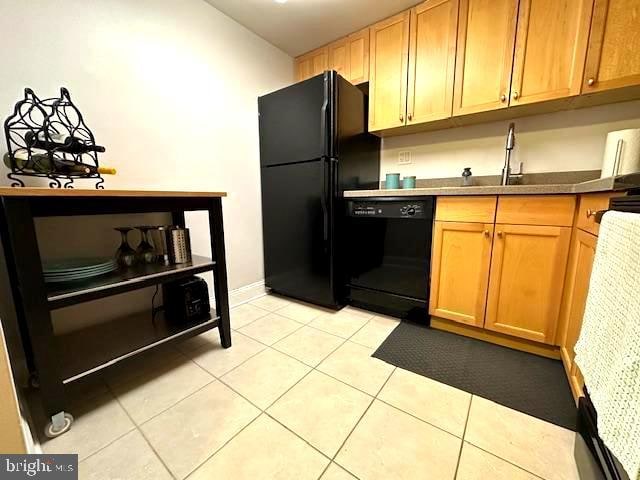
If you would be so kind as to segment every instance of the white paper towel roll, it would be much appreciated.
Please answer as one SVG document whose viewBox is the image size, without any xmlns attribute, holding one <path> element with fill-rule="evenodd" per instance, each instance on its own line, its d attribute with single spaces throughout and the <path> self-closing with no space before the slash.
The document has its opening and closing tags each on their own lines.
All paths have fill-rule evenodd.
<svg viewBox="0 0 640 480">
<path fill-rule="evenodd" d="M 625 129 L 627 130 L 614 131 L 607 134 L 601 177 L 602 178 L 631 173 L 640 171 L 640 129 Z"/>
</svg>

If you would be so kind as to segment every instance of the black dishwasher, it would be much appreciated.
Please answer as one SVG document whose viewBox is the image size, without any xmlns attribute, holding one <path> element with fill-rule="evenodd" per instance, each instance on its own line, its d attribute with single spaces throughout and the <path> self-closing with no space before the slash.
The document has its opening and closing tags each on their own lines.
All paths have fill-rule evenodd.
<svg viewBox="0 0 640 480">
<path fill-rule="evenodd" d="M 362 199 L 346 199 L 346 234 L 344 238 L 344 252 L 348 275 L 346 290 L 346 299 L 349 304 L 389 315 L 421 322 L 428 322 L 428 305 L 430 260 L 434 207 L 434 197 L 378 197 Z"/>
</svg>

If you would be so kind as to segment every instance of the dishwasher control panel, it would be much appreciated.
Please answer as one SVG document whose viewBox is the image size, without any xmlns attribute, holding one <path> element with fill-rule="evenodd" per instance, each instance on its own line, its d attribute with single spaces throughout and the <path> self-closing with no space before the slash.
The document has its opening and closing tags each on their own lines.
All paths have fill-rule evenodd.
<svg viewBox="0 0 640 480">
<path fill-rule="evenodd" d="M 392 201 L 348 201 L 348 214 L 350 217 L 389 218 L 417 218 L 422 219 L 432 217 L 432 211 L 433 201 L 415 200 L 399 201 L 396 200 Z"/>
</svg>

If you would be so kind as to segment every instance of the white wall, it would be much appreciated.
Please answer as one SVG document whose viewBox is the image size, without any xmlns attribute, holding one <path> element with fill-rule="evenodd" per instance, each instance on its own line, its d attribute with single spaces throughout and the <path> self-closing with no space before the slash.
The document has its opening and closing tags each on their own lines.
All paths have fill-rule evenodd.
<svg viewBox="0 0 640 480">
<path fill-rule="evenodd" d="M 606 133 L 615 130 L 640 127 L 640 102 L 623 103 L 521 118 L 515 120 L 516 130 L 516 149 L 513 166 L 516 170 L 519 161 L 524 162 L 524 171 L 530 173 L 601 169 Z M 419 178 L 443 178 L 460 176 L 464 167 L 471 167 L 474 175 L 499 175 L 503 166 L 505 144 L 509 121 L 502 121 L 470 126 L 459 127 L 445 130 L 384 139 L 381 169 L 381 181 L 387 173 L 398 172 L 404 175 L 415 175 Z M 409 165 L 398 165 L 398 152 L 412 151 L 413 163 Z"/>
<path fill-rule="evenodd" d="M 100 157 L 102 164 L 118 168 L 118 175 L 107 178 L 106 188 L 229 191 L 229 197 L 223 203 L 230 288 L 234 289 L 263 279 L 257 112 L 257 96 L 293 82 L 292 58 L 266 42 L 201 0 L 0 0 L 0 117 L 7 117 L 26 86 L 32 87 L 40 97 L 55 96 L 60 86 L 67 86 L 97 139 L 108 151 Z M 210 248 L 205 216 L 192 219 L 194 251 L 206 253 Z M 1 141 L 0 152 L 4 153 L 6 145 Z"/>
</svg>

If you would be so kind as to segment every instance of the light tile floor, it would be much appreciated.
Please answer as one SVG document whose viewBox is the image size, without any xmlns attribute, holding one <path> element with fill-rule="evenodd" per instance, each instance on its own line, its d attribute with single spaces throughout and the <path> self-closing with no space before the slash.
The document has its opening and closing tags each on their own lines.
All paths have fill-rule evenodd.
<svg viewBox="0 0 640 480">
<path fill-rule="evenodd" d="M 222 350 L 217 330 L 131 361 L 90 384 L 73 388 L 71 402 L 76 421 L 68 434 L 42 443 L 44 452 L 79 453 L 81 478 L 94 479 L 308 479 L 339 480 L 359 479 L 570 480 L 578 478 L 573 456 L 573 432 L 392 366 L 370 356 L 397 324 L 397 320 L 348 307 L 338 313 L 271 295 L 232 309 L 233 348 Z"/>
</svg>

